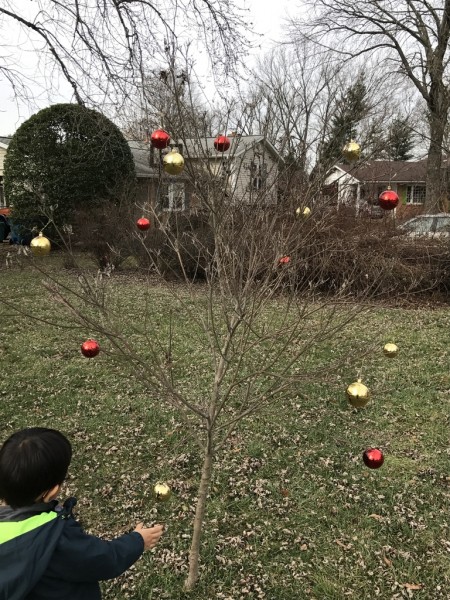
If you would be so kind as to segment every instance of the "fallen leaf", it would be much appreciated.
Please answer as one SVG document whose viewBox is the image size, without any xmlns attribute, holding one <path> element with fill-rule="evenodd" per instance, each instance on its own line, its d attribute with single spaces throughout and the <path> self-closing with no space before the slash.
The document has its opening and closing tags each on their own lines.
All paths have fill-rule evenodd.
<svg viewBox="0 0 450 600">
<path fill-rule="evenodd" d="M 409 590 L 419 590 L 423 588 L 423 585 L 421 584 L 412 584 L 406 583 L 402 585 Z"/>
<path fill-rule="evenodd" d="M 383 556 L 383 560 L 386 565 L 386 566 L 391 567 L 392 565 L 392 561 L 390 560 L 385 556 Z"/>
</svg>

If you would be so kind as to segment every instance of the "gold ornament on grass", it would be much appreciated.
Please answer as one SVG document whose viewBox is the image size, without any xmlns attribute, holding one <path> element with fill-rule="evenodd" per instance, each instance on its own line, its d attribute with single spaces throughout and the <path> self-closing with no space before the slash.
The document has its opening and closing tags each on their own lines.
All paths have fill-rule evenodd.
<svg viewBox="0 0 450 600">
<path fill-rule="evenodd" d="M 157 483 L 154 487 L 154 494 L 156 498 L 156 500 L 161 501 L 166 501 L 170 498 L 171 494 L 171 490 L 169 486 L 167 484 L 163 483 Z"/>
<path fill-rule="evenodd" d="M 346 391 L 350 404 L 355 407 L 360 408 L 366 406 L 369 400 L 369 389 L 362 383 L 361 379 L 356 380 L 358 381 L 349 385 Z"/>
<path fill-rule="evenodd" d="M 297 217 L 301 217 L 305 219 L 309 217 L 311 213 L 311 209 L 308 207 L 298 207 L 295 212 Z"/>
<path fill-rule="evenodd" d="M 184 167 L 184 157 L 173 148 L 169 153 L 164 156 L 163 161 L 164 171 L 170 175 L 178 175 L 183 171 Z"/>
<path fill-rule="evenodd" d="M 396 344 L 392 343 L 386 343 L 383 349 L 385 355 L 389 357 L 394 357 L 397 355 L 398 351 L 398 347 Z"/>
<path fill-rule="evenodd" d="M 361 148 L 359 144 L 354 140 L 349 140 L 351 141 L 347 142 L 342 151 L 342 153 L 345 159 L 350 162 L 355 162 L 360 158 L 361 152 Z"/>
<path fill-rule="evenodd" d="M 49 239 L 44 236 L 41 231 L 38 236 L 32 239 L 30 243 L 31 253 L 32 251 L 33 256 L 37 257 L 42 256 L 47 256 L 50 252 L 51 248 L 51 244 Z"/>
</svg>

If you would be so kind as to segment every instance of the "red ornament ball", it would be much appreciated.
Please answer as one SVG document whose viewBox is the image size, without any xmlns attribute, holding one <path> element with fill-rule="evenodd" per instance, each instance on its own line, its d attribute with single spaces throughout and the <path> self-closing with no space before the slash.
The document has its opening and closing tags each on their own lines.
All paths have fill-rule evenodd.
<svg viewBox="0 0 450 600">
<path fill-rule="evenodd" d="M 151 224 L 150 220 L 144 217 L 142 217 L 136 221 L 136 225 L 139 230 L 144 231 L 148 230 L 150 228 Z"/>
<path fill-rule="evenodd" d="M 395 209 L 399 202 L 399 197 L 396 192 L 390 189 L 387 189 L 380 194 L 378 199 L 380 207 L 386 210 L 391 210 Z"/>
<path fill-rule="evenodd" d="M 88 358 L 92 358 L 98 355 L 100 351 L 100 347 L 97 341 L 92 339 L 87 339 L 81 346 L 81 351 L 83 355 L 84 356 Z"/>
<path fill-rule="evenodd" d="M 229 138 L 223 135 L 218 135 L 214 141 L 214 148 L 219 152 L 223 152 L 227 151 L 230 147 L 231 143 Z"/>
<path fill-rule="evenodd" d="M 170 142 L 170 137 L 168 133 L 161 129 L 159 129 L 154 131 L 151 135 L 151 139 L 150 139 L 152 146 L 158 149 L 163 149 L 167 148 Z"/>
<path fill-rule="evenodd" d="M 363 454 L 363 458 L 364 464 L 368 467 L 372 469 L 377 469 L 381 467 L 384 461 L 384 456 L 381 450 L 374 448 L 370 448 L 365 450 Z"/>
</svg>

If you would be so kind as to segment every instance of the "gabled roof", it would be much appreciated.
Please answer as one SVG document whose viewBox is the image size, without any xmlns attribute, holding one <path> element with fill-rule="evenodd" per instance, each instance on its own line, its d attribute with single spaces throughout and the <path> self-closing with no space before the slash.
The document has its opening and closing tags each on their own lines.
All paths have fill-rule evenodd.
<svg viewBox="0 0 450 600">
<path fill-rule="evenodd" d="M 185 140 L 185 155 L 192 159 L 203 158 L 216 158 L 217 156 L 232 157 L 237 157 L 242 155 L 253 147 L 261 144 L 268 153 L 277 161 L 284 162 L 282 158 L 270 142 L 263 135 L 228 135 L 231 144 L 229 149 L 223 153 L 218 153 L 214 147 L 215 137 L 207 137 L 195 139 L 189 139 Z"/>
<path fill-rule="evenodd" d="M 378 182 L 382 183 L 386 182 L 409 183 L 425 183 L 426 178 L 427 158 L 419 161 L 393 161 L 383 160 L 369 161 L 359 166 L 355 166 L 340 164 L 336 165 L 338 168 L 347 173 L 362 183 Z"/>
</svg>

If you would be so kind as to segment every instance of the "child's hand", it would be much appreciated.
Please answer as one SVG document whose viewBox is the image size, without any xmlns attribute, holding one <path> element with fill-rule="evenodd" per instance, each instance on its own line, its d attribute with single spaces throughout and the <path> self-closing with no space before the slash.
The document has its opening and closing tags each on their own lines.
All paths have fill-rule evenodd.
<svg viewBox="0 0 450 600">
<path fill-rule="evenodd" d="M 159 524 L 149 528 L 144 527 L 143 523 L 138 523 L 134 531 L 138 532 L 142 537 L 144 541 L 144 550 L 152 549 L 158 542 L 164 530 L 164 526 Z"/>
</svg>

